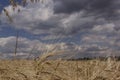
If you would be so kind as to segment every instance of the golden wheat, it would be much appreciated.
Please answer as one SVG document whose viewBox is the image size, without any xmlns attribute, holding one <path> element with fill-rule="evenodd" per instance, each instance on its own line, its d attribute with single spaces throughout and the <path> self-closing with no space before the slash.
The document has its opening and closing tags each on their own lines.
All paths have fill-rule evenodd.
<svg viewBox="0 0 120 80">
<path fill-rule="evenodd" d="M 0 80 L 120 80 L 120 62 L 118 61 L 110 60 L 112 61 L 103 61 L 97 60 L 79 61 L 74 61 L 60 60 L 62 59 L 56 60 L 50 60 L 46 59 L 47 55 L 46 57 L 43 57 L 43 59 L 35 60 L 1 60 L 0 63 Z"/>
</svg>

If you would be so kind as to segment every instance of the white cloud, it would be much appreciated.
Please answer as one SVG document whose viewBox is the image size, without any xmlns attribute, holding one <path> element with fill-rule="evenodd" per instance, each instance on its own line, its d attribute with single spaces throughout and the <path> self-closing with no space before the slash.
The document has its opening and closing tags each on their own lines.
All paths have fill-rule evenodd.
<svg viewBox="0 0 120 80">
<path fill-rule="evenodd" d="M 31 51 L 32 50 L 33 50 L 32 55 L 34 56 L 38 56 L 42 53 L 40 52 L 45 53 L 48 51 L 48 52 L 52 50 L 59 55 L 67 54 L 69 56 L 74 55 L 79 53 L 77 52 L 83 51 L 81 46 L 77 45 L 73 43 L 61 43 L 49 44 L 45 44 L 44 42 L 44 44 L 37 40 L 30 40 L 26 38 L 21 38 L 23 37 L 19 38 L 18 43 L 18 45 L 17 56 L 21 56 L 21 58 L 23 58 L 28 57 L 28 56 Z M 15 43 L 16 37 L 12 36 L 11 37 L 1 38 L 0 39 L 0 53 L 2 57 L 2 58 L 6 58 L 11 57 L 14 55 Z"/>
<path fill-rule="evenodd" d="M 34 48 L 33 53 L 33 55 L 36 55 L 41 51 L 45 49 L 43 48 L 45 44 L 44 44 L 37 40 L 28 40 L 30 39 L 20 37 L 18 41 L 18 46 L 17 55 L 23 55 L 28 56 L 33 48 Z M 10 55 L 12 55 L 13 57 L 14 53 L 16 40 L 16 37 L 12 36 L 10 37 L 8 37 L 0 38 L 0 52 L 3 56 L 4 55 L 8 57 Z"/>
<path fill-rule="evenodd" d="M 103 45 L 105 41 L 105 44 L 108 44 L 113 46 L 114 45 L 120 46 L 118 41 L 116 44 L 115 40 L 117 39 L 114 40 L 109 38 L 109 42 L 105 36 L 103 39 L 101 35 L 101 38 L 95 37 L 96 36 L 91 37 L 93 36 L 87 36 L 89 37 L 84 37 L 83 39 L 84 41 L 87 40 L 87 43 L 84 43 L 80 45 L 78 44 L 72 43 L 58 42 L 60 43 L 49 44 L 43 43 L 37 40 L 30 40 L 26 38 L 20 37 L 18 41 L 18 45 L 17 56 L 21 58 L 25 58 L 29 56 L 31 54 L 30 58 L 31 57 L 33 57 L 38 56 L 43 53 L 47 53 L 48 51 L 48 53 L 52 51 L 60 56 L 65 58 L 68 57 L 80 58 L 81 57 L 86 57 L 103 56 L 107 56 L 112 54 L 113 55 L 119 55 L 119 50 L 117 49 L 113 49 L 113 47 L 105 45 Z M 9 58 L 14 56 L 15 43 L 16 37 L 12 36 L 10 37 L 8 37 L 0 38 L 0 53 L 1 57 L 0 58 Z M 94 41 L 95 39 L 95 42 L 98 42 L 98 44 L 94 43 Z M 100 43 L 101 41 L 101 45 L 99 45 L 99 41 Z M 114 44 L 113 44 L 110 42 L 114 42 Z M 92 44 L 89 43 L 93 42 Z"/>
<path fill-rule="evenodd" d="M 8 11 L 8 12 L 10 16 L 13 20 L 13 21 L 12 25 L 16 28 L 21 29 L 25 29 L 29 31 L 33 31 L 35 34 L 36 30 L 39 30 L 38 33 L 39 33 L 40 29 L 37 29 L 41 27 L 43 28 L 48 24 L 44 23 L 44 22 L 50 18 L 52 15 L 53 17 L 53 1 L 49 0 L 48 1 L 42 4 L 43 3 L 37 2 L 39 3 L 34 3 L 28 2 L 28 3 L 25 7 L 18 5 L 15 9 L 15 10 L 12 9 L 14 8 L 10 5 L 4 8 Z M 2 13 L 1 18 L 0 18 L 3 23 L 7 23 L 9 24 L 8 18 L 4 12 L 3 10 Z M 18 12 L 18 8 L 20 11 L 21 12 Z"/>
<path fill-rule="evenodd" d="M 76 50 L 80 50 L 80 47 L 78 45 L 72 44 L 61 43 L 49 44 L 43 43 L 38 40 L 30 40 L 26 38 L 20 37 L 19 37 L 18 41 L 17 56 L 22 57 L 20 58 L 25 58 L 29 56 L 31 54 L 33 56 L 38 56 L 43 53 L 50 52 L 48 51 L 53 51 L 57 53 L 58 51 L 62 51 L 61 55 L 62 53 L 62 55 L 65 54 L 69 54 L 69 52 Z M 1 58 L 9 58 L 14 56 L 14 53 L 16 41 L 16 37 L 12 36 L 8 37 L 6 37 L 0 38 L 0 52 Z M 68 51 L 67 53 L 64 51 Z"/>
<path fill-rule="evenodd" d="M 113 23 L 107 23 L 109 24 L 105 23 L 107 24 L 99 25 L 95 26 L 93 29 L 93 31 L 104 32 L 113 32 L 115 27 L 115 24 Z"/>
<path fill-rule="evenodd" d="M 63 35 L 49 35 L 47 36 L 41 37 L 41 40 L 49 40 L 53 41 L 58 42 L 67 37 Z M 69 35 L 68 37 L 70 37 Z"/>
<path fill-rule="evenodd" d="M 82 17 L 85 15 L 85 11 L 82 11 L 71 14 L 55 14 L 54 12 L 55 2 L 54 4 L 53 0 L 47 0 L 47 2 L 43 3 L 37 2 L 39 3 L 30 3 L 29 1 L 27 5 L 23 7 L 24 6 L 19 6 L 15 9 L 17 10 L 13 10 L 12 6 L 10 5 L 6 7 L 5 6 L 6 10 L 11 14 L 9 14 L 13 20 L 13 23 L 11 25 L 15 26 L 13 27 L 19 29 L 24 29 L 32 33 L 37 34 L 45 33 L 54 34 L 62 34 L 67 35 L 65 34 L 69 35 L 80 32 L 81 31 L 87 29 L 91 29 L 91 28 L 95 22 L 94 23 L 95 18 L 94 16 L 90 16 Z M 8 23 L 9 25 L 9 22 L 7 16 L 6 17 L 3 11 L 2 13 L 1 18 L 0 18 L 3 23 Z M 20 10 L 19 14 L 18 11 L 18 7 Z"/>
</svg>

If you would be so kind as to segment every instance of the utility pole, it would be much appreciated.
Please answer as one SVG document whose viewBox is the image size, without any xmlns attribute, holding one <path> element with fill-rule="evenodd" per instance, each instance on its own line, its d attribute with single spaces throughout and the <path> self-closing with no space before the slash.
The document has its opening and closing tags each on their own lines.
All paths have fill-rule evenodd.
<svg viewBox="0 0 120 80">
<path fill-rule="evenodd" d="M 14 58 L 16 59 L 17 52 L 18 46 L 18 44 L 19 32 L 17 32 L 16 37 L 15 49 L 14 54 Z"/>
</svg>

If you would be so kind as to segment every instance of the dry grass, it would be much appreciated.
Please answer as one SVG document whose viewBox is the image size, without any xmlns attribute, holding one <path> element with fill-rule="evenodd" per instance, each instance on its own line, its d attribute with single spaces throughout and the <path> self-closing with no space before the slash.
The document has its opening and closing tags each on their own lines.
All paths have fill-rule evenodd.
<svg viewBox="0 0 120 80">
<path fill-rule="evenodd" d="M 1 60 L 0 63 L 0 80 L 120 80 L 120 62 L 118 61 L 111 60 L 105 61 L 96 60 L 82 61 L 73 61 L 57 60 L 49 60 L 39 59 L 37 60 Z M 44 56 L 44 58 L 48 57 L 49 56 Z"/>
</svg>

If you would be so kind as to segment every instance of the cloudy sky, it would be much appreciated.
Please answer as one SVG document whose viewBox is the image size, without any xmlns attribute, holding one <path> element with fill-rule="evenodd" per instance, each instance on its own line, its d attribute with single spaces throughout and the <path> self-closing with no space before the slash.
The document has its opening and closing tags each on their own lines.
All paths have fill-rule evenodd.
<svg viewBox="0 0 120 80">
<path fill-rule="evenodd" d="M 18 48 L 17 55 L 23 57 L 30 55 L 32 53 L 31 55 L 34 56 L 38 55 L 46 51 L 52 47 L 56 47 L 57 50 L 64 50 L 63 54 L 69 55 L 73 55 L 77 57 L 81 57 L 102 56 L 116 55 L 120 55 L 120 23 L 120 0 L 46 0 L 40 1 L 42 0 L 35 0 L 38 1 L 37 3 L 33 1 L 27 0 L 25 5 L 17 5 L 15 8 L 11 5 L 10 5 L 8 0 L 0 0 L 0 52 L 1 58 L 7 58 L 13 56 L 14 52 L 16 33 L 19 32 Z M 4 9 L 9 13 L 9 17 L 7 16 L 6 15 L 6 11 L 5 13 Z M 21 3 L 20 0 L 17 1 Z"/>
</svg>

